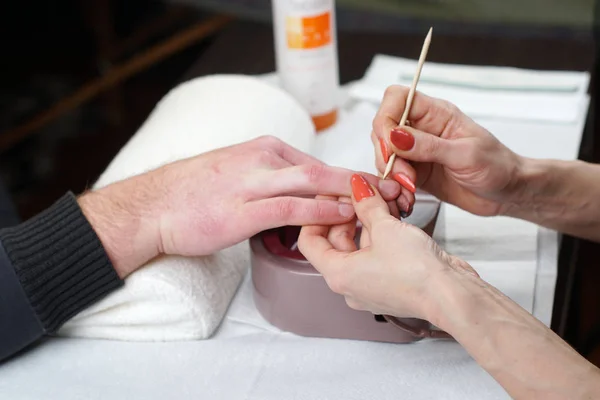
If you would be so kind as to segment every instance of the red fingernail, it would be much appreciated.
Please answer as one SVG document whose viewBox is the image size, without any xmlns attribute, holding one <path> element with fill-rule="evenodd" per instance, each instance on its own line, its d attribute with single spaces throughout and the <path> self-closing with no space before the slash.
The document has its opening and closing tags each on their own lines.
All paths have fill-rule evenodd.
<svg viewBox="0 0 600 400">
<path fill-rule="evenodd" d="M 399 128 L 396 128 L 391 131 L 390 140 L 395 147 L 402 151 L 407 151 L 413 148 L 415 141 L 414 136 L 410 133 Z"/>
<path fill-rule="evenodd" d="M 392 178 L 402 186 L 412 193 L 416 193 L 416 187 L 415 185 L 409 177 L 402 173 L 397 173 L 393 175 L 392 174 Z"/>
<path fill-rule="evenodd" d="M 388 163 L 390 157 L 386 142 L 385 141 L 383 138 L 379 138 L 380 145 L 384 163 Z"/>
<path fill-rule="evenodd" d="M 375 193 L 372 188 L 369 184 L 365 179 L 365 178 L 358 174 L 354 174 L 351 179 L 351 183 L 353 195 L 356 201 L 359 202 L 365 198 L 371 197 L 375 195 Z"/>
</svg>

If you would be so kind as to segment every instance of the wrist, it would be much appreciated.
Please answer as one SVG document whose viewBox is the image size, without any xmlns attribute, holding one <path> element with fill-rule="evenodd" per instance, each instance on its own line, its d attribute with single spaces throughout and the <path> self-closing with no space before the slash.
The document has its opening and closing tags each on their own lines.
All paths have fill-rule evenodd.
<svg viewBox="0 0 600 400">
<path fill-rule="evenodd" d="M 425 319 L 437 327 L 449 333 L 453 336 L 458 335 L 457 328 L 456 319 L 460 314 L 469 313 L 468 309 L 474 304 L 472 296 L 475 295 L 464 288 L 473 285 L 475 280 L 485 284 L 482 280 L 464 271 L 458 271 L 452 268 L 447 267 L 433 275 L 428 281 L 428 293 L 424 309 Z"/>
<path fill-rule="evenodd" d="M 147 187 L 147 174 L 116 183 L 95 191 L 85 193 L 77 199 L 84 214 L 99 238 L 119 277 L 124 278 L 134 272 L 159 254 L 159 240 L 156 208 L 151 196 L 144 195 L 152 189 Z"/>
<path fill-rule="evenodd" d="M 508 188 L 507 193 L 500 215 L 507 216 L 512 216 L 521 209 L 528 206 L 531 202 L 531 192 L 529 189 L 530 185 L 535 182 L 535 175 L 539 173 L 539 168 L 537 164 L 537 160 L 521 156 L 517 156 L 517 160 L 513 178 Z"/>
<path fill-rule="evenodd" d="M 585 200 L 569 182 L 575 179 L 577 172 L 585 163 L 578 161 L 566 161 L 523 158 L 518 171 L 515 186 L 514 195 L 506 205 L 504 215 L 511 217 L 527 220 L 541 225 L 548 226 L 559 220 L 567 218 L 567 215 L 585 206 Z"/>
<path fill-rule="evenodd" d="M 429 312 L 430 322 L 452 335 L 466 350 L 478 364 L 497 380 L 513 398 L 563 398 L 567 397 L 580 398 L 590 398 L 590 393 L 599 393 L 600 389 L 598 383 L 599 371 L 589 363 L 548 328 L 529 313 L 496 289 L 479 278 L 448 268 L 431 280 L 432 292 L 436 294 Z"/>
<path fill-rule="evenodd" d="M 515 173 L 515 178 L 511 186 L 510 195 L 504 205 L 502 215 L 518 218 L 527 219 L 527 216 L 535 212 L 542 205 L 543 199 L 552 196 L 551 190 L 553 186 L 551 180 L 553 177 L 550 171 L 552 167 L 552 161 L 535 159 L 519 156 L 519 161 Z"/>
</svg>

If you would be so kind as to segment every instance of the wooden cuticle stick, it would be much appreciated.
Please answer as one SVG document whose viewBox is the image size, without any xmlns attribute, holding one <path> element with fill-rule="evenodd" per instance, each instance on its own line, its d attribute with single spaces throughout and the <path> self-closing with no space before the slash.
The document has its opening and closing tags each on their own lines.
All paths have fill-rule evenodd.
<svg viewBox="0 0 600 400">
<path fill-rule="evenodd" d="M 420 56 L 418 62 L 417 70 L 413 79 L 413 81 L 409 91 L 406 104 L 405 109 L 400 122 L 398 126 L 401 127 L 406 126 L 406 122 L 408 118 L 412 104 L 418 82 L 420 78 L 421 73 L 429 48 L 431 41 L 433 28 L 430 28 L 423 45 Z M 396 158 L 396 154 L 392 153 L 386 166 L 385 171 L 383 175 L 383 179 L 386 179 L 392 169 L 394 162 Z"/>
</svg>

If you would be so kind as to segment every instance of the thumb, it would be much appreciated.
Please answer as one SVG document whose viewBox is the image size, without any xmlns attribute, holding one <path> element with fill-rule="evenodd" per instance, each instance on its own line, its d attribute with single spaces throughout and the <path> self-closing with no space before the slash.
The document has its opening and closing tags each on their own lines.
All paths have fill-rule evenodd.
<svg viewBox="0 0 600 400">
<path fill-rule="evenodd" d="M 433 134 L 426 133 L 407 126 L 402 126 L 392 129 L 390 135 L 390 141 L 392 149 L 397 155 L 403 159 L 419 162 L 432 162 L 453 167 L 451 166 L 460 160 L 460 153 L 455 141 L 441 138 Z"/>
<path fill-rule="evenodd" d="M 367 182 L 365 178 L 358 174 L 354 174 L 351 179 L 351 183 L 353 196 L 353 202 L 358 219 L 359 219 L 364 227 L 369 231 L 375 222 L 382 219 L 390 218 L 391 215 L 387 204 L 375 188 Z"/>
</svg>

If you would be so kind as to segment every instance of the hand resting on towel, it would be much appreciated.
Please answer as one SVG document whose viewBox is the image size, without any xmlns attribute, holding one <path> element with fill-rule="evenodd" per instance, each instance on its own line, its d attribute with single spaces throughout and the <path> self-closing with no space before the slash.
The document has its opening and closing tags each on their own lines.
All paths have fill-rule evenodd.
<svg viewBox="0 0 600 400">
<path fill-rule="evenodd" d="M 314 195 L 323 194 L 349 196 L 351 190 L 349 182 L 352 171 L 329 166 L 273 137 L 266 136 L 244 143 L 217 150 L 173 163 L 149 172 L 83 195 L 79 200 L 84 213 L 93 226 L 119 275 L 125 277 L 151 259 L 161 254 L 191 256 L 207 255 L 240 242 L 263 230 L 285 225 L 336 224 L 349 221 L 354 215 L 353 206 L 336 200 L 315 199 Z M 371 183 L 377 185 L 386 199 L 392 203 L 400 193 L 400 186 L 394 181 L 383 181 L 372 175 L 367 177 Z"/>
<path fill-rule="evenodd" d="M 353 205 L 335 200 L 314 198 L 317 195 L 350 196 L 352 171 L 328 166 L 274 137 L 261 137 L 250 141 L 187 158 L 84 194 L 77 199 L 70 193 L 43 213 L 22 225 L 0 231 L 0 283 L 0 292 L 5 300 L 0 302 L 0 360 L 15 353 L 45 334 L 51 334 L 76 314 L 120 286 L 121 280 L 160 255 L 189 256 L 207 256 L 246 240 L 260 231 L 284 225 L 341 224 L 354 219 Z M 378 187 L 393 207 L 402 189 L 395 181 L 383 181 L 370 174 L 369 182 Z M 32 273 L 42 274 L 43 279 L 31 279 Z"/>
</svg>

